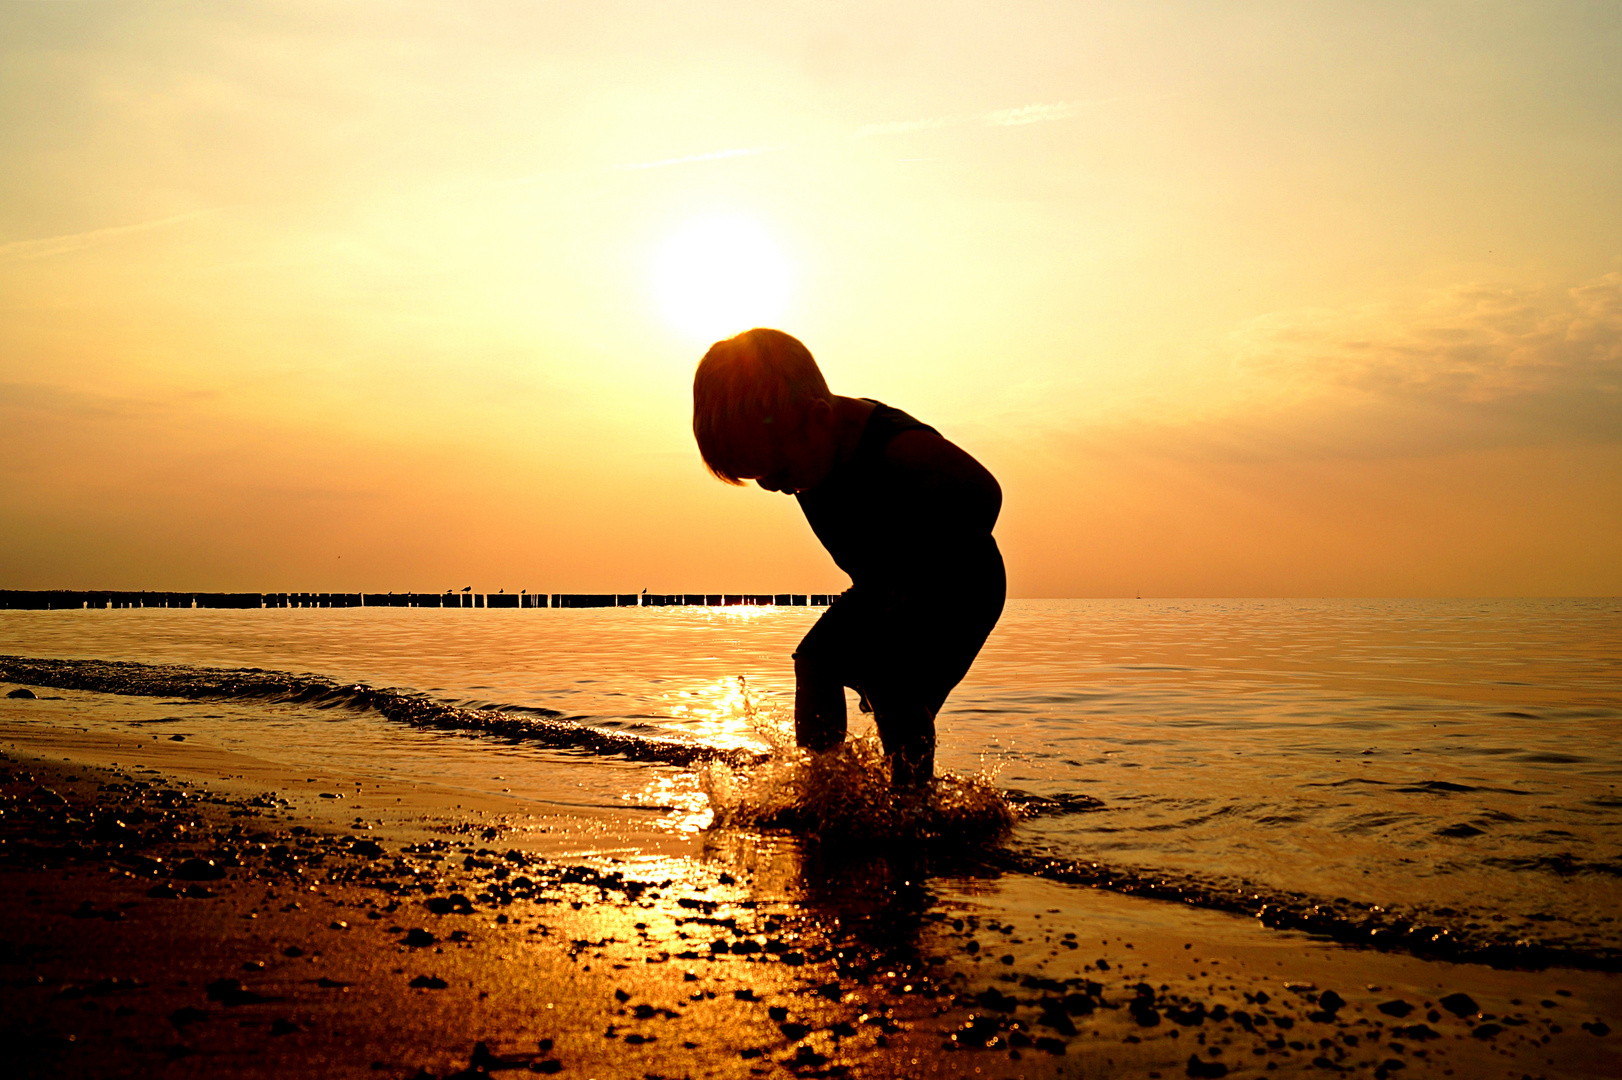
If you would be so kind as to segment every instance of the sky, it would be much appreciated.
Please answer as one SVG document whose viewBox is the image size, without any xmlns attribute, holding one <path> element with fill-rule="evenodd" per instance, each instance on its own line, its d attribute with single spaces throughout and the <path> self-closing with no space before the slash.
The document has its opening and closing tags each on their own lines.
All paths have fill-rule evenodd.
<svg viewBox="0 0 1622 1080">
<path fill-rule="evenodd" d="M 846 585 L 788 497 L 720 484 L 704 471 L 690 438 L 691 372 L 710 341 L 753 324 L 780 326 L 808 344 L 837 393 L 881 399 L 928 422 L 991 468 L 1005 491 L 998 535 L 1014 597 L 1618 595 L 1622 587 L 1622 8 L 1613 3 L 809 2 L 137 3 L 0 2 L 0 588 L 414 591 L 837 591 Z"/>
</svg>

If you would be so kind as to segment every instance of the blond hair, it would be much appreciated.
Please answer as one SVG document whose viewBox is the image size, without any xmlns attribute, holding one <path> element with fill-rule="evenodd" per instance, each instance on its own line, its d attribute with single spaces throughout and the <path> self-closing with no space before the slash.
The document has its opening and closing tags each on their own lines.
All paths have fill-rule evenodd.
<svg viewBox="0 0 1622 1080">
<path fill-rule="evenodd" d="M 784 425 L 797 424 L 813 400 L 832 401 L 832 395 L 808 348 L 793 336 L 774 329 L 754 328 L 712 345 L 699 364 L 694 377 L 693 431 L 705 466 L 719 479 L 732 484 L 743 484 L 739 473 L 754 460 L 749 454 L 768 435 L 767 424 L 781 431 Z"/>
</svg>

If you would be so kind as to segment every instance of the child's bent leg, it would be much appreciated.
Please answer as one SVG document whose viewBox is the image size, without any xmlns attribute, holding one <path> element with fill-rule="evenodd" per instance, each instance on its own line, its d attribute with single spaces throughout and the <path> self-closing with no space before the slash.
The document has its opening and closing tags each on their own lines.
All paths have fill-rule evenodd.
<svg viewBox="0 0 1622 1080">
<path fill-rule="evenodd" d="M 933 778 L 935 743 L 934 711 L 923 701 L 909 695 L 890 695 L 882 693 L 873 698 L 874 716 L 886 753 L 891 759 L 892 786 L 899 790 L 915 790 L 925 787 Z"/>
<path fill-rule="evenodd" d="M 847 726 L 844 687 L 839 677 L 826 666 L 797 652 L 794 657 L 796 678 L 795 705 L 796 742 L 798 746 L 820 752 L 838 745 L 845 739 Z"/>
</svg>

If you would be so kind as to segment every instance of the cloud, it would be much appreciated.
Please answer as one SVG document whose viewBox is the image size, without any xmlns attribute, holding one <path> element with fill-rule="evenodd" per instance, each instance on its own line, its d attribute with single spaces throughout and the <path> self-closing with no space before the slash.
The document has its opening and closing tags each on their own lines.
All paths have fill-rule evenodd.
<svg viewBox="0 0 1622 1080">
<path fill-rule="evenodd" d="M 852 133 L 853 138 L 864 138 L 876 136 L 904 134 L 920 131 L 938 129 L 964 122 L 964 117 L 950 116 L 865 124 Z"/>
<path fill-rule="evenodd" d="M 991 126 L 1019 126 L 1068 119 L 1078 114 L 1082 107 L 1080 103 L 1062 102 L 1046 104 L 1034 104 L 980 114 L 980 119 Z"/>
<path fill-rule="evenodd" d="M 1474 445 L 1582 441 L 1622 442 L 1622 273 L 1612 273 L 1578 286 L 1558 289 L 1463 284 L 1439 291 L 1406 309 L 1388 307 L 1339 312 L 1276 313 L 1254 320 L 1234 335 L 1232 369 L 1237 392 L 1262 412 L 1288 416 L 1318 426 L 1354 419 L 1365 429 L 1353 442 L 1400 439 L 1418 443 L 1464 439 Z"/>
<path fill-rule="evenodd" d="M 1181 380 L 1059 437 L 1067 452 L 1202 461 L 1259 461 L 1414 458 L 1515 448 L 1622 445 L 1622 273 L 1611 273 L 1576 286 L 1538 287 L 1462 284 L 1435 291 L 1411 303 L 1275 312 L 1248 320 L 1212 351 L 1220 369 L 1208 378 Z"/>
<path fill-rule="evenodd" d="M 213 209 L 204 209 L 130 225 L 110 227 L 59 236 L 0 244 L 0 262 L 29 260 L 73 252 L 117 241 L 133 235 L 167 227 L 219 212 Z"/>
<path fill-rule="evenodd" d="M 907 134 L 975 123 L 997 127 L 1016 127 L 1065 120 L 1077 116 L 1085 104 L 1079 102 L 1031 103 L 1016 107 L 970 113 L 879 122 L 864 124 L 850 133 L 850 137 L 860 139 Z M 790 148 L 784 144 L 754 147 L 736 147 L 645 161 L 620 163 L 610 167 L 615 171 L 639 171 L 755 156 Z M 514 179 L 513 184 L 536 183 L 549 174 Z"/>
<path fill-rule="evenodd" d="M 974 113 L 871 123 L 863 125 L 849 134 L 852 139 L 899 135 L 974 123 L 1003 127 L 1023 126 L 1068 119 L 1078 114 L 1084 106 L 1074 102 L 1031 104 L 1017 107 Z M 725 149 L 648 161 L 618 164 L 611 167 L 618 171 L 637 171 L 758 155 L 785 148 L 780 146 Z M 536 178 L 526 178 L 517 183 L 532 181 Z"/>
<path fill-rule="evenodd" d="M 980 123 L 990 126 L 1020 126 L 1069 119 L 1077 115 L 1084 107 L 1080 102 L 1031 103 L 1018 107 L 980 112 L 866 124 L 852 133 L 852 137 L 859 138 L 904 134 L 920 131 L 933 130 L 970 123 Z"/>
<path fill-rule="evenodd" d="M 616 170 L 629 171 L 652 169 L 740 157 L 755 156 L 769 152 L 778 148 L 768 146 L 749 148 L 733 148 L 643 162 L 619 164 L 612 167 Z"/>
<path fill-rule="evenodd" d="M 1436 293 L 1415 309 L 1274 314 L 1254 320 L 1237 334 L 1236 369 L 1264 378 L 1350 388 L 1385 397 L 1413 397 L 1483 404 L 1572 389 L 1615 395 L 1622 387 L 1622 273 L 1612 273 L 1584 285 L 1557 291 L 1462 285 Z"/>
</svg>

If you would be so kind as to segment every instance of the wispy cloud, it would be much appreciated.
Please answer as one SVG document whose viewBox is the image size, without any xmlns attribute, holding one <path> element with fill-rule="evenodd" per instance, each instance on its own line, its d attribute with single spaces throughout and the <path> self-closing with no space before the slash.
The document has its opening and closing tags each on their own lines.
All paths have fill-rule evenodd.
<svg viewBox="0 0 1622 1080">
<path fill-rule="evenodd" d="M 1081 112 L 1082 104 L 1073 102 L 1034 104 L 980 114 L 980 119 L 992 126 L 1018 126 L 1069 119 Z"/>
<path fill-rule="evenodd" d="M 851 135 L 857 138 L 903 134 L 969 124 L 1006 127 L 1019 126 L 1070 119 L 1080 113 L 1085 104 L 1078 102 L 1056 102 L 1052 103 L 1035 103 L 1016 107 L 970 113 L 865 124 Z"/>
<path fill-rule="evenodd" d="M 748 148 L 731 148 L 702 153 L 642 162 L 619 164 L 612 167 L 616 170 L 623 171 L 631 171 L 653 169 L 725 159 L 760 155 L 779 148 L 769 146 Z"/>
<path fill-rule="evenodd" d="M 969 124 L 1004 127 L 1022 126 L 1068 119 L 1078 115 L 1084 103 L 1072 102 L 1032 104 L 1011 108 L 963 114 L 871 123 L 863 125 L 849 134 L 853 138 L 866 138 L 899 135 Z M 762 146 L 758 147 L 732 148 L 647 161 L 619 164 L 611 167 L 617 171 L 635 171 L 670 167 L 764 154 L 786 148 L 782 146 Z"/>
<path fill-rule="evenodd" d="M 905 134 L 920 131 L 939 129 L 964 122 L 964 118 L 960 116 L 949 116 L 866 124 L 852 133 L 852 137 L 863 138 L 878 136 Z"/>
<path fill-rule="evenodd" d="M 1378 396 L 1489 404 L 1553 393 L 1596 395 L 1622 404 L 1622 275 L 1614 272 L 1577 287 L 1555 290 L 1466 284 L 1439 291 L 1411 309 L 1277 314 L 1253 321 L 1236 336 L 1235 368 L 1241 373 L 1284 385 L 1330 387 Z"/>
<path fill-rule="evenodd" d="M 1309 457 L 1399 457 L 1490 447 L 1622 442 L 1622 273 L 1611 273 L 1573 288 L 1538 288 L 1463 284 L 1440 290 L 1415 303 L 1322 311 L 1280 312 L 1250 321 L 1232 337 L 1230 377 L 1195 416 L 1169 421 L 1193 452 L 1214 454 L 1213 446 L 1246 455 Z M 1163 430 L 1168 445 L 1180 440 Z"/>
<path fill-rule="evenodd" d="M 109 227 L 70 234 L 0 244 L 0 262 L 31 260 L 69 253 L 116 241 L 132 235 L 152 231 L 217 213 L 216 209 L 206 209 L 130 225 Z"/>
</svg>

